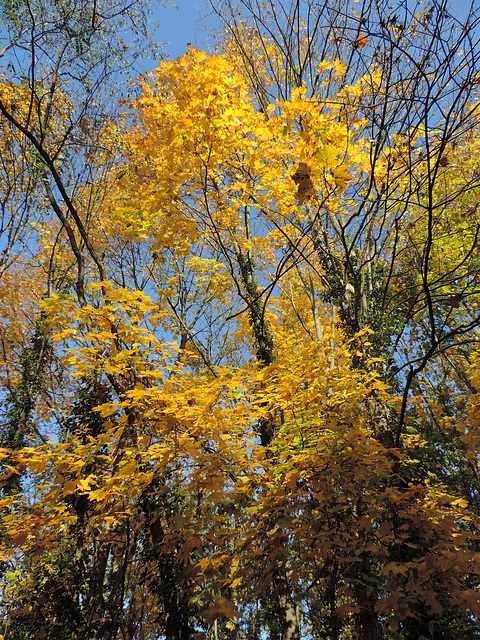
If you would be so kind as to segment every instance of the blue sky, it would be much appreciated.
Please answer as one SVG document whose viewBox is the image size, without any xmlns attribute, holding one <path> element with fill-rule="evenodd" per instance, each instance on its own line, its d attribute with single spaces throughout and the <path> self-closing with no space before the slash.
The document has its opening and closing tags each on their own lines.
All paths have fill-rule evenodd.
<svg viewBox="0 0 480 640">
<path fill-rule="evenodd" d="M 207 0 L 178 0 L 176 9 L 172 7 L 172 2 L 168 2 L 163 8 L 158 9 L 155 13 L 155 19 L 160 23 L 156 35 L 156 39 L 161 42 L 165 42 L 164 47 L 166 54 L 175 59 L 187 51 L 187 42 L 195 47 L 208 49 L 210 44 L 214 47 L 214 39 L 208 35 L 206 28 L 214 22 L 212 15 L 212 9 L 207 6 Z"/>
<path fill-rule="evenodd" d="M 187 42 L 198 48 L 212 49 L 215 43 L 214 38 L 206 32 L 208 27 L 214 30 L 215 19 L 212 15 L 212 10 L 208 5 L 208 0 L 177 0 L 178 8 L 174 9 L 171 1 L 161 8 L 155 11 L 155 20 L 160 23 L 155 37 L 160 41 L 165 42 L 164 48 L 166 53 L 172 58 L 176 58 L 187 51 Z M 470 6 L 470 0 L 452 0 L 451 5 L 454 12 L 458 17 L 462 17 Z M 476 0 L 475 4 L 480 8 L 480 0 Z"/>
</svg>

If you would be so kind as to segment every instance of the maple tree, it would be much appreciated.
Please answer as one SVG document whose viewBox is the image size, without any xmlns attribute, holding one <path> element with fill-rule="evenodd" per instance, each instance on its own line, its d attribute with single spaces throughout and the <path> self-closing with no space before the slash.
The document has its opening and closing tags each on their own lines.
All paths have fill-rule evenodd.
<svg viewBox="0 0 480 640">
<path fill-rule="evenodd" d="M 70 91 L 63 87 L 53 105 L 41 100 L 30 128 L 28 97 L 11 113 L 2 99 L 3 147 L 34 145 L 37 181 L 19 170 L 16 188 L 47 208 L 33 228 L 38 243 L 6 269 L 1 282 L 4 412 L 2 428 L 1 633 L 5 638 L 268 638 L 395 639 L 480 638 L 478 428 L 479 395 L 478 176 L 478 47 L 474 41 L 476 14 L 460 26 L 440 2 L 386 16 L 387 5 L 293 4 L 292 14 L 281 3 L 244 4 L 243 22 L 234 12 L 222 52 L 209 55 L 194 49 L 135 81 L 135 97 L 124 101 L 117 117 L 78 123 L 86 142 L 89 172 L 73 165 L 71 184 L 61 158 L 72 124 Z M 31 84 L 6 84 L 4 90 L 28 94 Z M 43 109 L 51 109 L 52 124 L 46 128 Z M 18 297 L 26 277 L 33 285 Z"/>
</svg>

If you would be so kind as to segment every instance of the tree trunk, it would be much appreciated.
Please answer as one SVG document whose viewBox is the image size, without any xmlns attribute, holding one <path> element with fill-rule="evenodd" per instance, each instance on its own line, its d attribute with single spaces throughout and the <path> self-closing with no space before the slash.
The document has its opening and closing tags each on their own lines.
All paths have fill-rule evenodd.
<svg viewBox="0 0 480 640">
<path fill-rule="evenodd" d="M 282 595 L 279 599 L 279 603 L 282 610 L 282 615 L 283 619 L 282 624 L 282 640 L 300 640 L 298 621 L 297 609 L 291 598 L 286 595 Z"/>
<path fill-rule="evenodd" d="M 257 359 L 264 367 L 273 363 L 275 359 L 273 338 L 264 315 L 264 310 L 261 303 L 261 294 L 255 278 L 253 259 L 250 252 L 244 253 L 237 244 L 237 261 L 245 294 L 245 299 L 249 308 L 249 318 L 253 337 L 257 347 Z M 277 604 L 282 616 L 282 640 L 300 640 L 298 620 L 296 607 L 291 596 L 291 590 L 285 570 L 281 568 L 276 575 L 276 582 L 280 593 Z M 276 431 L 282 422 L 282 413 L 275 411 L 259 422 L 259 433 L 262 446 L 269 447 L 275 436 Z M 245 221 L 247 238 L 251 238 L 250 221 L 250 209 L 246 206 L 245 215 Z"/>
</svg>

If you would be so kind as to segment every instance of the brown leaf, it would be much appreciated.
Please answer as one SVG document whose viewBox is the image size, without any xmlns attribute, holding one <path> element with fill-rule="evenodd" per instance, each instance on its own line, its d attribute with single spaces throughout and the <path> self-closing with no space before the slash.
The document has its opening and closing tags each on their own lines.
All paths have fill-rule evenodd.
<svg viewBox="0 0 480 640">
<path fill-rule="evenodd" d="M 298 186 L 297 193 L 297 199 L 299 205 L 303 204 L 307 199 L 309 199 L 314 192 L 314 186 L 310 176 L 310 168 L 305 162 L 299 163 L 297 171 L 291 177 Z"/>
<path fill-rule="evenodd" d="M 212 606 L 202 612 L 204 618 L 208 624 L 212 624 L 217 618 L 226 617 L 231 619 L 241 617 L 241 613 L 236 609 L 235 605 L 224 597 L 218 596 Z"/>
<path fill-rule="evenodd" d="M 475 206 L 469 207 L 466 211 L 462 213 L 462 217 L 464 218 L 467 216 L 475 216 L 475 214 L 477 209 L 477 205 Z"/>
<path fill-rule="evenodd" d="M 448 166 L 449 162 L 448 156 L 444 156 L 440 159 L 439 164 L 442 167 Z"/>
<path fill-rule="evenodd" d="M 464 297 L 462 293 L 457 293 L 449 296 L 448 301 L 449 305 L 455 308 L 459 308 L 462 301 Z"/>
</svg>

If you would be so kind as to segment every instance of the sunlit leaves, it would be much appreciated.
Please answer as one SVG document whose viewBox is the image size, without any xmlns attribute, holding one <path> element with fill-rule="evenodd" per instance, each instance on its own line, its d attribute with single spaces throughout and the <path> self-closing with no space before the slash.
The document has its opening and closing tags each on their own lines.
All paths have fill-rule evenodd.
<svg viewBox="0 0 480 640">
<path fill-rule="evenodd" d="M 142 586 L 167 620 L 165 593 L 180 593 L 179 601 L 197 625 L 235 624 L 286 580 L 296 601 L 324 607 L 323 619 L 336 619 L 351 633 L 354 617 L 364 611 L 358 589 L 367 584 L 376 595 L 371 609 L 382 615 L 390 633 L 395 633 L 418 607 L 439 616 L 446 591 L 457 609 L 476 613 L 472 584 L 478 572 L 477 515 L 468 494 L 444 481 L 447 471 L 432 464 L 441 447 L 421 431 L 424 424 L 461 439 L 466 460 L 474 464 L 479 450 L 477 392 L 461 429 L 442 404 L 420 388 L 408 406 L 405 429 L 393 438 L 402 404 L 401 385 L 417 363 L 417 331 L 437 303 L 448 319 L 467 316 L 466 285 L 477 277 L 474 193 L 448 202 L 447 185 L 463 183 L 467 170 L 462 149 L 407 163 L 411 145 L 395 134 L 375 160 L 377 141 L 368 138 L 360 104 L 367 91 L 383 91 L 377 71 L 340 90 L 334 100 L 309 99 L 306 87 L 293 88 L 287 99 L 265 99 L 261 107 L 236 61 L 191 50 L 181 60 L 165 62 L 139 81 L 137 99 L 125 105 L 131 112 L 104 130 L 106 139 L 123 154 L 104 183 L 107 193 L 101 214 L 92 217 L 90 236 L 102 250 L 108 277 L 96 279 L 90 262 L 82 298 L 69 287 L 51 287 L 42 303 L 42 329 L 54 346 L 55 374 L 46 386 L 41 416 L 52 432 L 39 431 L 32 446 L 0 452 L 5 464 L 3 479 L 20 476 L 25 490 L 3 496 L 4 561 L 45 558 L 63 537 L 72 535 L 82 554 L 109 548 L 113 584 L 122 565 L 142 576 Z M 459 369 L 459 354 L 449 363 L 459 377 L 478 388 L 477 355 L 473 349 L 467 373 Z M 438 182 L 430 195 L 422 195 L 424 162 L 452 182 Z M 339 61 L 324 61 L 318 71 L 323 83 L 347 70 Z M 57 250 L 57 229 L 44 226 L 41 250 Z M 433 194 L 442 202 L 426 226 L 421 216 Z M 401 210 L 412 181 L 419 185 L 416 202 Z M 67 272 L 70 252 L 63 244 L 56 255 Z M 368 46 L 368 37 L 358 34 L 357 50 Z M 401 329 L 395 335 L 383 326 L 397 322 Z M 411 309 L 405 304 L 406 290 L 413 291 Z M 31 422 L 32 432 L 43 422 L 36 417 Z M 133 586 L 124 599 L 135 602 Z"/>
</svg>

